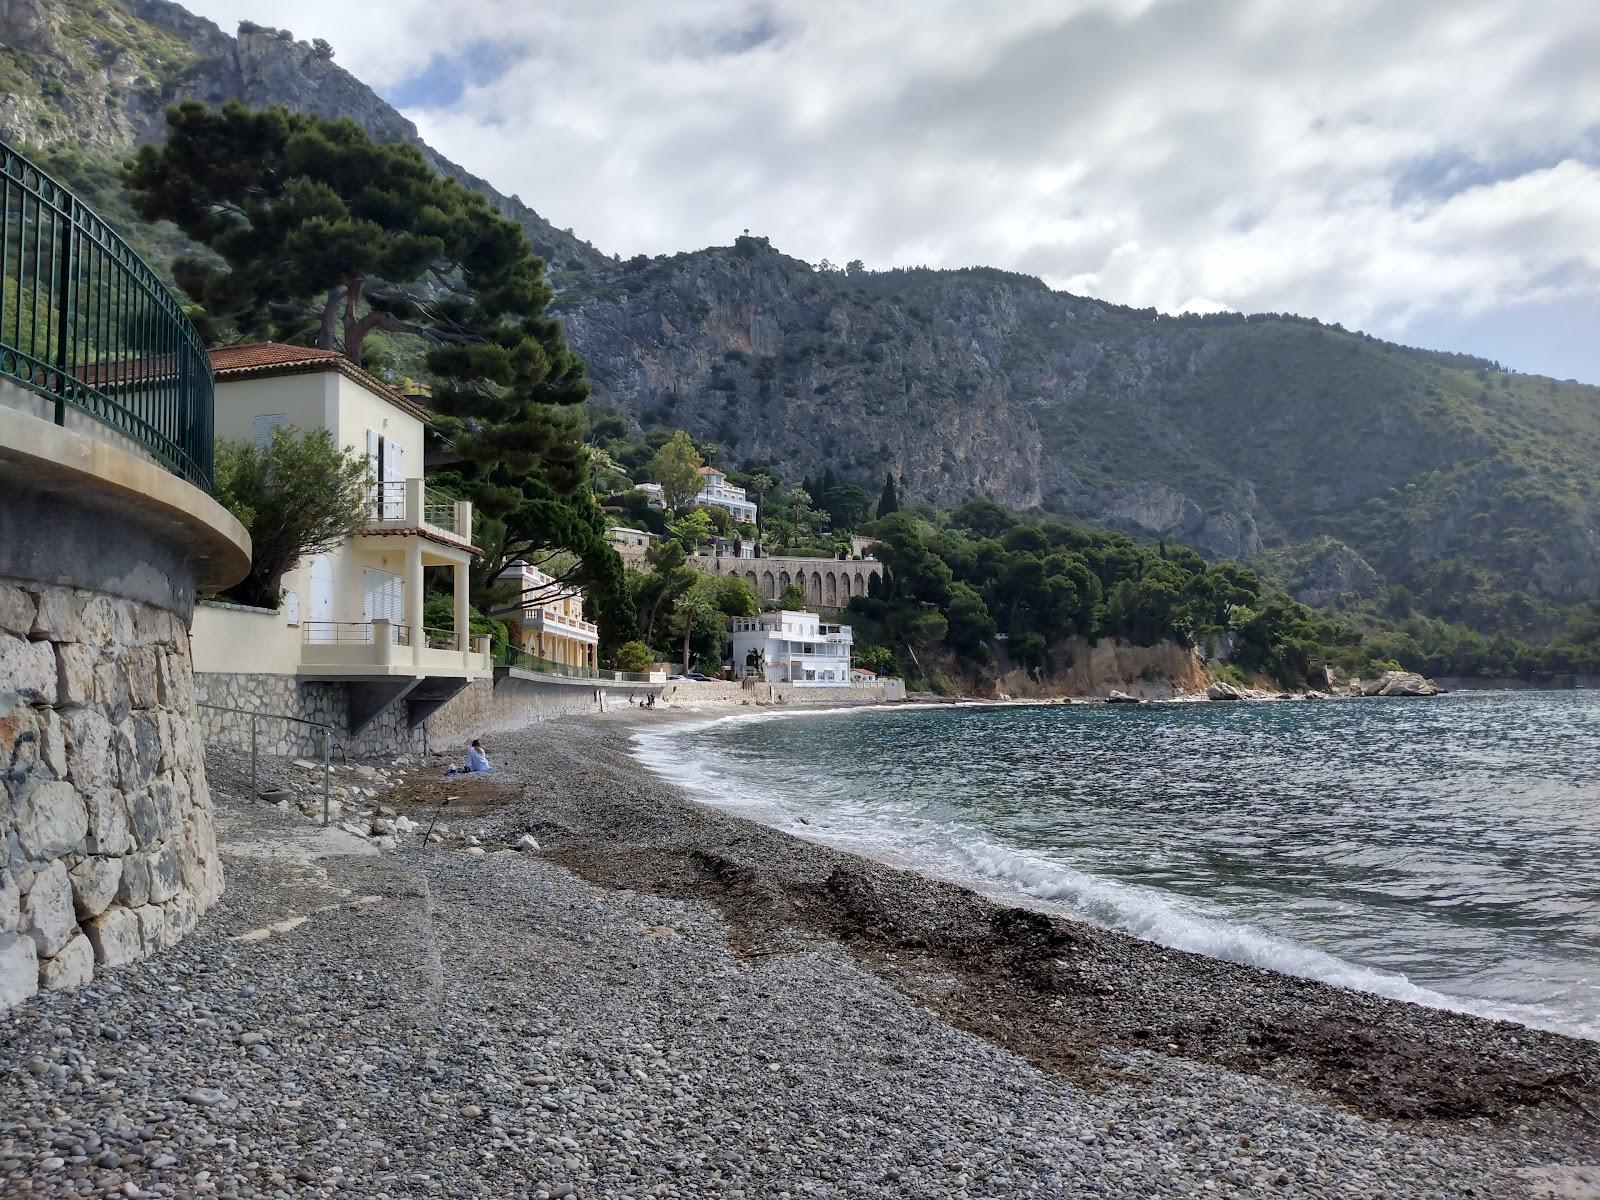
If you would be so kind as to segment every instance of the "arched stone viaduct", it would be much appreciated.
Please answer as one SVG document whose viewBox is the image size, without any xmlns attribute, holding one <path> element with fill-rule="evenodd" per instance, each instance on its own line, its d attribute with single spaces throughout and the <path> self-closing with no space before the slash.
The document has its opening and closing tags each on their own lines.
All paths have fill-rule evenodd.
<svg viewBox="0 0 1600 1200">
<path fill-rule="evenodd" d="M 832 559 L 789 557 L 736 558 L 729 556 L 694 555 L 687 559 L 689 566 L 708 574 L 741 576 L 750 582 L 761 600 L 775 600 L 793 584 L 802 588 L 808 606 L 819 609 L 843 609 L 853 596 L 866 595 L 871 579 L 882 576 L 883 564 L 875 559 Z"/>
</svg>

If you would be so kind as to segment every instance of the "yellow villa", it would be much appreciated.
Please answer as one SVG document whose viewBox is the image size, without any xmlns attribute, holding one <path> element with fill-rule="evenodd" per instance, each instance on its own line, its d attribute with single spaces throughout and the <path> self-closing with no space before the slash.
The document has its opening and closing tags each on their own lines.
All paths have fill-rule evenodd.
<svg viewBox="0 0 1600 1200">
<path fill-rule="evenodd" d="M 584 595 L 581 589 L 560 584 L 547 573 L 524 562 L 517 560 L 496 577 L 498 582 L 516 582 L 523 602 L 507 619 L 511 641 L 527 654 L 564 667 L 593 670 L 597 665 L 598 627 L 583 617 Z"/>
</svg>

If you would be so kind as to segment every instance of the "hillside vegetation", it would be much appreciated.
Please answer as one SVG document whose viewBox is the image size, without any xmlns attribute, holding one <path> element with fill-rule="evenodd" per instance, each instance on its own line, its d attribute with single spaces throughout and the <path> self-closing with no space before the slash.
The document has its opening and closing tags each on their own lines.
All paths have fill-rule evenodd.
<svg viewBox="0 0 1600 1200">
<path fill-rule="evenodd" d="M 596 402 L 634 433 L 671 426 L 723 448 L 729 463 L 780 463 L 790 479 L 823 474 L 873 490 L 892 470 L 910 502 L 951 509 L 975 497 L 1256 564 L 1266 579 L 1344 609 L 1363 627 L 1421 621 L 1538 646 L 1587 646 L 1600 593 L 1600 388 L 1507 372 L 1487 360 L 1410 349 L 1292 315 L 1165 316 L 1053 291 L 1037 279 L 992 269 L 818 269 L 747 235 L 727 246 L 625 262 L 606 255 L 421 144 L 411 123 L 333 62 L 331 48 L 247 23 L 235 38 L 165 0 L 20 0 L 0 14 L 0 63 L 9 87 L 0 101 L 0 133 L 41 153 L 160 264 L 184 248 L 174 230 L 139 226 L 120 194 L 115 168 L 133 146 L 158 134 L 163 104 L 185 97 L 287 106 L 352 119 L 379 140 L 417 143 L 434 167 L 480 191 L 520 224 L 551 269 L 556 315 L 587 364 Z M 402 345 L 374 358 L 403 373 L 415 368 Z"/>
</svg>

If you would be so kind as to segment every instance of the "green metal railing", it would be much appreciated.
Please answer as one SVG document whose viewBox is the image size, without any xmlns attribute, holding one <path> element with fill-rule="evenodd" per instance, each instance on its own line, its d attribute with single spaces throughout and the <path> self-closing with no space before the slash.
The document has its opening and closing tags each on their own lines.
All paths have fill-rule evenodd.
<svg viewBox="0 0 1600 1200">
<path fill-rule="evenodd" d="M 213 424 L 213 379 L 204 343 L 177 300 L 151 268 L 109 226 L 63 186 L 8 145 L 0 141 L 0 380 L 11 380 L 54 402 L 53 421 L 65 425 L 70 406 L 134 442 L 179 476 L 208 491 L 212 484 Z"/>
<path fill-rule="evenodd" d="M 508 644 L 496 648 L 495 661 L 498 665 L 523 669 L 527 671 L 568 678 L 615 682 L 650 682 L 650 676 L 646 674 L 567 665 L 538 657 Z"/>
</svg>

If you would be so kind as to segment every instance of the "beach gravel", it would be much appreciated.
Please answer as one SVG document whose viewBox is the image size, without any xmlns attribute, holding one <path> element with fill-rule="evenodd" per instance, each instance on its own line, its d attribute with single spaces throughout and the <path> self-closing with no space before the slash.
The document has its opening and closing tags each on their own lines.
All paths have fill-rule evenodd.
<svg viewBox="0 0 1600 1200">
<path fill-rule="evenodd" d="M 596 812 L 618 807 L 616 844 L 648 838 L 679 798 L 621 760 L 616 727 L 546 727 L 500 741 L 500 776 L 530 797 L 448 826 L 443 842 L 404 834 L 393 851 L 243 797 L 238 760 L 218 751 L 209 760 L 228 891 L 196 933 L 158 958 L 101 974 L 79 991 L 45 993 L 0 1017 L 0 1061 L 17 1065 L 0 1082 L 0 1188 L 6 1196 L 727 1197 L 1517 1197 L 1539 1195 L 1522 1169 L 1550 1161 L 1550 1148 L 1500 1136 L 1482 1119 L 1424 1132 L 1364 1116 L 1293 1086 L 1154 1049 L 1108 1046 L 1090 1086 L 947 1022 L 840 940 L 804 933 L 780 946 L 748 946 L 719 906 L 642 889 L 595 885 L 558 862 L 562 844 L 593 846 Z M 480 855 L 465 854 L 465 832 L 480 838 Z M 542 850 L 513 848 L 529 832 Z"/>
</svg>

